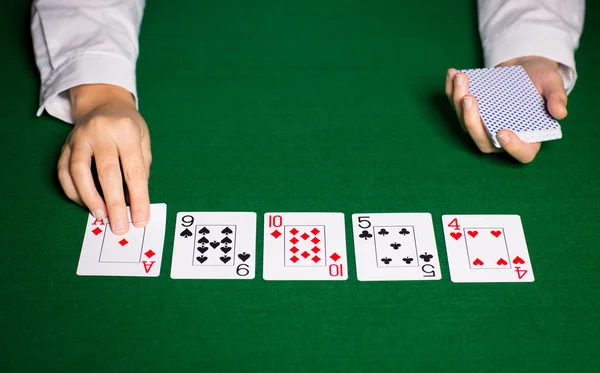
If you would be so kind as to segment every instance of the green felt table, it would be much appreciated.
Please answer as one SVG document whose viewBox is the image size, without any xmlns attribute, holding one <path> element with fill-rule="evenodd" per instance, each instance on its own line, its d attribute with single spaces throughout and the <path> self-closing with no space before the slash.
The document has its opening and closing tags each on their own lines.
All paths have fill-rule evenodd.
<svg viewBox="0 0 600 373">
<path fill-rule="evenodd" d="M 151 201 L 168 203 L 164 260 L 159 278 L 79 277 L 75 274 L 88 212 L 63 197 L 54 174 L 60 148 L 71 127 L 48 116 L 35 118 L 39 84 L 28 35 L 29 1 L 4 1 L 0 18 L 2 54 L 0 224 L 0 372 L 340 372 L 595 371 L 600 363 L 600 178 L 600 136 L 598 94 L 600 49 L 599 3 L 588 1 L 587 23 L 577 56 L 579 79 L 570 97 L 568 118 L 562 122 L 564 139 L 545 144 L 534 163 L 522 166 L 501 155 L 480 155 L 460 128 L 443 94 L 445 69 L 482 66 L 474 1 L 293 1 L 148 1 L 141 36 L 138 75 L 140 109 L 151 129 L 154 160 L 150 185 Z M 262 279 L 262 226 L 264 213 L 276 211 L 345 212 L 349 262 L 349 280 L 329 282 L 267 282 Z M 356 280 L 350 218 L 356 212 L 432 212 L 443 276 L 441 281 L 364 283 Z M 169 276 L 177 211 L 254 211 L 258 213 L 257 276 L 253 281 L 172 280 Z M 478 214 L 518 214 L 522 218 L 536 280 L 520 284 L 455 284 L 450 281 L 440 216 L 447 213 Z"/>
</svg>

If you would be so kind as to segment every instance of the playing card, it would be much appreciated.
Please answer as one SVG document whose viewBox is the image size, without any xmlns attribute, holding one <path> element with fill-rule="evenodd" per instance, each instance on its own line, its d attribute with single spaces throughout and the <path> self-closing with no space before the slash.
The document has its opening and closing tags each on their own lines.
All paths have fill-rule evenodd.
<svg viewBox="0 0 600 373">
<path fill-rule="evenodd" d="M 256 234 L 256 213 L 252 212 L 180 212 L 177 216 L 177 222 L 175 234 L 171 275 L 172 279 L 251 279 L 255 278 Z"/>
<path fill-rule="evenodd" d="M 469 80 L 469 93 L 476 97 L 479 107 L 480 115 L 487 131 L 496 147 L 501 148 L 496 136 L 501 129 L 508 129 L 514 132 L 524 142 L 538 142 L 558 139 L 562 137 L 560 125 L 549 113 L 545 102 L 536 89 L 523 67 L 519 66 L 509 66 L 506 67 L 464 70 Z"/>
<path fill-rule="evenodd" d="M 431 214 L 427 213 L 362 213 L 352 215 L 357 275 L 360 281 L 428 280 L 438 280 L 442 277 L 439 265 L 439 261 L 435 239 Z"/>
<path fill-rule="evenodd" d="M 128 207 L 128 215 L 130 223 L 130 228 L 127 234 L 117 236 L 112 232 L 109 219 L 96 219 L 90 214 L 88 218 L 82 249 L 77 270 L 77 274 L 81 276 L 120 276 L 157 277 L 160 273 L 165 232 L 166 212 L 166 204 L 151 204 L 151 216 L 148 226 L 141 228 L 136 228 L 131 222 L 130 210 Z"/>
<path fill-rule="evenodd" d="M 442 219 L 449 263 L 452 282 L 534 282 L 534 277 L 520 217 L 516 215 L 444 215 Z"/>
<path fill-rule="evenodd" d="M 344 218 L 343 213 L 266 213 L 264 227 L 264 253 L 263 276 L 265 280 L 347 280 L 347 263 Z"/>
</svg>

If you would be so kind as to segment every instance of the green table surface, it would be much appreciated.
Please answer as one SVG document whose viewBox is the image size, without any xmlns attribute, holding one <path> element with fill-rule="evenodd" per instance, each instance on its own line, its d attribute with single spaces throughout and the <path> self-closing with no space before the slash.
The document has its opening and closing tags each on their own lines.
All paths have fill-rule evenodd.
<svg viewBox="0 0 600 373">
<path fill-rule="evenodd" d="M 482 66 L 474 1 L 314 1 L 148 1 L 141 35 L 138 74 L 140 108 L 151 129 L 154 160 L 150 188 L 152 201 L 169 204 L 162 272 L 159 278 L 79 277 L 75 274 L 88 212 L 63 197 L 54 174 L 60 148 L 71 127 L 48 116 L 35 118 L 39 85 L 28 32 L 29 1 L 3 1 L 0 40 L 2 54 L 0 194 L 0 372 L 418 372 L 597 371 L 600 361 L 600 136 L 598 94 L 600 49 L 599 3 L 589 0 L 586 26 L 577 55 L 579 79 L 570 97 L 568 118 L 562 122 L 564 139 L 545 144 L 536 161 L 523 167 L 503 155 L 480 155 L 460 128 L 442 92 L 446 68 Z M 257 278 L 251 281 L 173 280 L 169 277 L 176 212 L 181 211 L 256 211 L 260 233 L 265 211 L 345 212 L 350 279 L 338 282 L 267 282 L 262 279 L 262 234 L 258 234 Z M 443 274 L 442 281 L 364 283 L 356 280 L 350 218 L 356 212 L 432 212 Z M 536 279 L 532 284 L 455 284 L 450 281 L 440 216 L 447 213 L 476 214 L 518 214 L 522 218 Z"/>
</svg>

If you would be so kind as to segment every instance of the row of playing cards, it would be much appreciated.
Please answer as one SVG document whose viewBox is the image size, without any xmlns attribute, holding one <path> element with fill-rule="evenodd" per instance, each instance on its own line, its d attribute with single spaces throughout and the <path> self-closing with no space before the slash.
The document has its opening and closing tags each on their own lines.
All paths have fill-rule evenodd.
<svg viewBox="0 0 600 373">
<path fill-rule="evenodd" d="M 348 276 L 345 221 L 343 213 L 265 213 L 264 221 L 263 279 L 268 280 L 346 280 Z M 352 221 L 357 277 L 361 281 L 438 280 L 442 277 L 431 214 L 427 213 L 366 213 L 352 215 Z M 179 212 L 177 218 L 172 260 L 171 277 L 175 279 L 254 279 L 256 271 L 256 212 Z M 444 215 L 443 223 L 452 282 L 533 282 L 534 278 L 520 218 L 516 215 Z M 131 226 L 127 234 L 120 236 L 113 234 L 108 220 L 89 217 L 77 271 L 77 275 L 157 277 L 160 273 L 166 222 L 166 204 L 152 204 L 150 224 L 142 229 Z"/>
</svg>

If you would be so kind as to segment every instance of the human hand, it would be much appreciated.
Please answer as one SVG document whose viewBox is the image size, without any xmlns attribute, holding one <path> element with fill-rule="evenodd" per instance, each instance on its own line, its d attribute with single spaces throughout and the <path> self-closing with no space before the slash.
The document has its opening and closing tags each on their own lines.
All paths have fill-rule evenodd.
<svg viewBox="0 0 600 373">
<path fill-rule="evenodd" d="M 492 153 L 502 150 L 496 148 L 489 137 L 483 124 L 479 112 L 478 103 L 474 96 L 468 94 L 469 90 L 467 74 L 459 73 L 456 69 L 449 69 L 446 77 L 445 90 L 447 96 L 456 113 L 461 124 L 471 137 L 482 153 Z M 567 116 L 567 96 L 562 78 L 558 71 L 558 63 L 542 57 L 533 56 L 514 59 L 498 65 L 498 67 L 505 66 L 521 65 L 527 73 L 538 91 L 546 101 L 548 109 L 551 115 L 558 120 L 563 119 Z M 498 140 L 505 151 L 522 163 L 528 163 L 533 161 L 541 147 L 541 143 L 526 143 L 521 140 L 511 130 L 500 130 L 497 135 Z"/>
<path fill-rule="evenodd" d="M 108 216 L 114 233 L 118 235 L 128 233 L 129 225 L 123 183 L 124 176 L 130 200 L 132 221 L 136 227 L 146 226 L 150 218 L 150 205 L 148 191 L 148 182 L 151 157 L 149 132 L 145 121 L 137 110 L 133 96 L 123 88 L 110 85 L 82 85 L 70 89 L 75 125 L 62 148 L 57 169 L 60 183 L 66 195 L 76 203 L 87 206 L 95 218 L 103 218 Z M 104 195 L 104 201 L 96 188 L 92 174 L 92 159 L 94 159 L 102 191 Z"/>
</svg>

